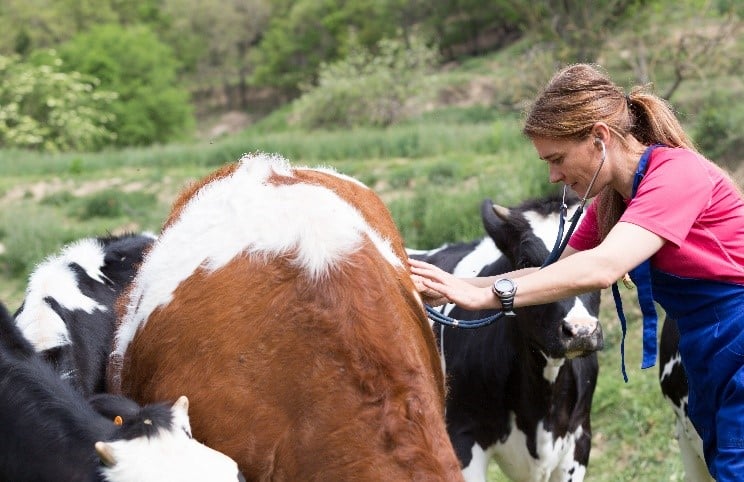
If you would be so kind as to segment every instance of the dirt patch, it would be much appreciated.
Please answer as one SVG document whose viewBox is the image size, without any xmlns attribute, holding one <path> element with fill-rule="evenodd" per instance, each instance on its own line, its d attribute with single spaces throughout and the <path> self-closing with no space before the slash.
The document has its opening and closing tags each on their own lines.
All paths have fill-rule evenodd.
<svg viewBox="0 0 744 482">
<path fill-rule="evenodd" d="M 83 197 L 103 190 L 115 188 L 124 192 L 132 192 L 144 189 L 144 183 L 140 182 L 130 182 L 126 183 L 120 178 L 115 178 L 77 182 L 73 180 L 63 180 L 59 178 L 51 178 L 51 179 L 23 185 L 18 185 L 12 188 L 5 193 L 0 200 L 1 202 L 5 203 L 18 201 L 22 199 L 31 199 L 37 202 L 51 195 L 61 192 L 68 192 L 77 197 Z"/>
<path fill-rule="evenodd" d="M 230 111 L 221 115 L 215 120 L 204 127 L 199 137 L 206 140 L 213 140 L 228 135 L 237 133 L 248 127 L 254 120 L 246 113 L 238 111 Z"/>
<path fill-rule="evenodd" d="M 473 77 L 466 82 L 460 84 L 447 86 L 440 91 L 438 95 L 438 104 L 452 106 L 467 107 L 477 105 L 483 105 L 487 106 L 493 104 L 497 94 L 497 87 L 491 77 Z"/>
</svg>

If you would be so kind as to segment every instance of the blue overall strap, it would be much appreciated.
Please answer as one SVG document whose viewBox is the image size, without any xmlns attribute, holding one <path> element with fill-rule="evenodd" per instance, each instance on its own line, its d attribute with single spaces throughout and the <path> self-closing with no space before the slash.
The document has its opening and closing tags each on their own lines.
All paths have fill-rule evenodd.
<svg viewBox="0 0 744 482">
<path fill-rule="evenodd" d="M 625 382 L 628 383 L 628 378 L 625 365 L 625 354 L 624 350 L 627 327 L 627 323 L 622 306 L 622 302 L 617 283 L 612 284 L 612 293 L 617 313 L 620 321 L 622 334 L 620 349 L 621 359 L 621 371 Z"/>
<path fill-rule="evenodd" d="M 655 365 L 657 353 L 657 330 L 658 320 L 653 298 L 651 275 L 650 260 L 646 260 L 635 268 L 629 274 L 635 285 L 643 318 L 643 356 L 641 368 L 648 368 Z M 625 365 L 624 347 L 627 325 L 622 306 L 619 290 L 615 282 L 612 287 L 613 296 L 616 308 L 621 324 L 622 333 L 621 348 L 621 370 L 626 383 L 628 380 Z M 651 152 L 660 145 L 651 145 L 644 151 L 635 174 L 632 189 L 631 198 L 635 196 L 639 185 L 645 174 Z"/>
</svg>

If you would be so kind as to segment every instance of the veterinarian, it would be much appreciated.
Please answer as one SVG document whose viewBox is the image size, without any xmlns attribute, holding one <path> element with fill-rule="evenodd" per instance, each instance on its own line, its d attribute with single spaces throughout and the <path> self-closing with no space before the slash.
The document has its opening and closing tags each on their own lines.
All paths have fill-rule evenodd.
<svg viewBox="0 0 744 482">
<path fill-rule="evenodd" d="M 450 301 L 466 309 L 496 308 L 509 315 L 512 308 L 547 303 L 580 293 L 612 286 L 620 318 L 624 322 L 616 281 L 629 273 L 637 288 L 644 320 L 644 368 L 654 365 L 656 354 L 656 317 L 654 300 L 678 323 L 681 335 L 679 348 L 689 383 L 689 415 L 703 441 L 706 463 L 712 476 L 719 481 L 741 480 L 744 473 L 744 200 L 740 191 L 724 171 L 698 153 L 668 104 L 642 87 L 635 87 L 627 94 L 596 66 L 576 63 L 556 73 L 527 112 L 523 133 L 531 140 L 539 156 L 548 166 L 550 183 L 562 183 L 586 198 L 595 198 L 558 261 L 543 268 L 522 269 L 499 277 L 462 279 L 420 261 L 410 260 L 413 280 L 426 302 Z"/>
</svg>

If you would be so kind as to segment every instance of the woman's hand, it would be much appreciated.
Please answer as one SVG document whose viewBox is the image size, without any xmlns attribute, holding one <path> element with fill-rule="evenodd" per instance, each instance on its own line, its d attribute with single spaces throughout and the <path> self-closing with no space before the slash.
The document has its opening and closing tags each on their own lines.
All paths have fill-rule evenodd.
<svg viewBox="0 0 744 482">
<path fill-rule="evenodd" d="M 411 278 L 424 303 L 433 307 L 440 306 L 448 303 L 451 301 L 437 291 L 426 286 L 424 282 L 426 278 L 413 274 L 412 273 Z"/>
<path fill-rule="evenodd" d="M 498 308 L 497 304 L 490 288 L 478 287 L 467 281 L 459 278 L 429 263 L 410 258 L 408 261 L 411 269 L 413 282 L 427 304 L 435 306 L 449 302 L 455 303 L 462 308 L 470 310 L 489 308 Z M 434 300 L 437 304 L 432 303 L 427 300 Z"/>
</svg>

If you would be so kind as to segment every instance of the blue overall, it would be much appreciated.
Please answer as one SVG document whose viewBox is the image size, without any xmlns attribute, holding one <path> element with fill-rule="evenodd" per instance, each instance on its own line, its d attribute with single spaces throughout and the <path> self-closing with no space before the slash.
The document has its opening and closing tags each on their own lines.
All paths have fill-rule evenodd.
<svg viewBox="0 0 744 482">
<path fill-rule="evenodd" d="M 648 260 L 629 273 L 636 285 L 643 315 L 643 368 L 653 366 L 656 358 L 656 315 L 652 301 L 658 302 L 669 316 L 677 321 L 680 333 L 679 349 L 683 365 L 687 373 L 689 390 L 688 403 L 689 417 L 702 439 L 706 463 L 711 474 L 718 482 L 744 480 L 744 286 L 730 283 L 681 277 L 655 270 Z M 643 155 L 637 171 L 632 195 L 634 196 L 644 173 L 650 153 L 655 146 L 650 146 Z M 616 285 L 612 287 L 623 330 L 623 351 L 626 325 Z M 623 374 L 627 382 L 622 352 Z"/>
</svg>

